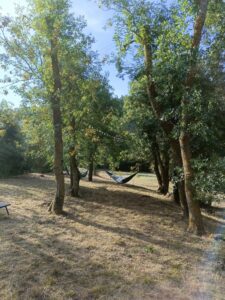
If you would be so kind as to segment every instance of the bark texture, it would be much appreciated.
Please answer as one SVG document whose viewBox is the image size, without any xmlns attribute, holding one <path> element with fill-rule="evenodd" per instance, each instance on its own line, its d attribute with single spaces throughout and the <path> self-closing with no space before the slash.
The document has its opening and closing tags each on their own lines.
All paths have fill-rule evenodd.
<svg viewBox="0 0 225 300">
<path fill-rule="evenodd" d="M 71 172 L 70 173 L 70 186 L 71 188 L 70 193 L 72 197 L 79 197 L 79 190 L 80 178 L 80 174 L 77 161 L 76 154 L 76 149 L 75 145 L 76 143 L 75 139 L 76 131 L 76 124 L 75 119 L 73 115 L 71 115 L 70 126 L 71 129 L 70 132 L 71 146 L 69 151 L 70 163 L 70 168 Z"/>
<path fill-rule="evenodd" d="M 161 191 L 162 187 L 162 178 L 159 170 L 157 157 L 154 152 L 155 151 L 152 151 L 154 158 L 154 170 L 158 183 L 158 191 Z"/>
<path fill-rule="evenodd" d="M 195 201 L 195 190 L 192 183 L 193 181 L 194 176 L 193 171 L 191 165 L 191 154 L 189 138 L 187 134 L 185 134 L 180 136 L 180 141 L 181 151 L 183 163 L 183 168 L 185 180 L 185 191 L 188 205 L 189 209 L 189 220 L 188 231 L 200 235 L 204 233 L 204 229 L 199 202 Z"/>
<path fill-rule="evenodd" d="M 159 146 L 156 140 L 155 141 L 152 145 L 152 151 L 154 159 L 154 168 L 155 172 L 158 182 L 159 186 L 158 191 L 163 194 L 167 194 L 169 189 L 169 157 L 168 153 L 165 153 L 165 151 L 160 152 Z"/>
<path fill-rule="evenodd" d="M 51 48 L 51 56 L 52 70 L 54 85 L 54 92 L 51 98 L 51 104 L 53 115 L 54 139 L 55 144 L 54 151 L 55 149 L 54 160 L 54 169 L 56 181 L 56 190 L 55 199 L 51 203 L 49 207 L 49 211 L 53 212 L 56 214 L 63 214 L 63 209 L 65 190 L 64 178 L 63 169 L 63 150 L 62 127 L 62 123 L 60 103 L 61 82 L 60 75 L 58 57 L 57 44 L 57 40 L 50 40 Z"/>
<path fill-rule="evenodd" d="M 94 165 L 93 159 L 91 156 L 88 168 L 88 181 L 92 182 L 93 181 L 93 177 Z"/>
<path fill-rule="evenodd" d="M 72 197 L 79 197 L 79 188 L 80 178 L 80 174 L 77 163 L 76 159 L 76 155 L 74 153 L 74 148 L 72 148 L 70 152 L 70 187 L 71 185 L 70 193 Z"/>
<path fill-rule="evenodd" d="M 188 231 L 201 235 L 204 234 L 204 228 L 201 213 L 200 207 L 200 203 L 195 200 L 195 189 L 193 183 L 194 173 L 191 164 L 191 152 L 190 137 L 188 129 L 189 122 L 191 122 L 187 108 L 190 103 L 185 94 L 181 101 L 181 107 L 182 111 L 181 116 L 181 125 L 182 127 L 179 140 L 181 151 L 182 160 L 184 173 L 185 185 L 185 191 L 188 205 L 189 209 L 189 222 Z M 202 36 L 203 29 L 206 17 L 208 4 L 208 0 L 199 0 L 198 3 L 198 10 L 194 26 L 194 33 L 192 41 L 191 50 L 192 55 L 185 85 L 187 94 L 191 92 L 197 72 L 197 55 L 199 48 Z"/>
</svg>

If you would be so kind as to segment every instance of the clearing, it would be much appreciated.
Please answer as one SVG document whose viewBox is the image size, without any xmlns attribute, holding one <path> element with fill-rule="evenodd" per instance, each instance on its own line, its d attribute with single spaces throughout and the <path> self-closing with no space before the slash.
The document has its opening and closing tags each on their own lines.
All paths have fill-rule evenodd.
<svg viewBox="0 0 225 300">
<path fill-rule="evenodd" d="M 160 196 L 156 191 L 156 181 L 153 175 L 144 179 L 138 176 L 133 179 L 130 185 L 117 185 L 107 178 L 95 177 L 93 183 L 81 180 L 81 198 L 66 197 L 65 204 L 66 216 L 55 216 L 48 213 L 47 208 L 48 204 L 54 196 L 55 181 L 53 175 L 46 175 L 42 177 L 38 174 L 31 174 L 0 181 L 0 201 L 12 203 L 9 208 L 10 216 L 8 217 L 4 210 L 0 210 L 0 299 L 4 300 L 13 299 L 49 299 L 53 300 L 82 299 L 195 299 L 224 299 L 225 291 L 225 242 L 221 240 L 214 240 L 212 233 L 224 232 L 225 223 L 223 219 L 224 210 L 220 209 L 221 217 L 205 215 L 205 220 L 209 234 L 203 238 L 194 236 L 185 232 L 185 223 L 182 219 L 180 209 L 168 197 Z"/>
</svg>

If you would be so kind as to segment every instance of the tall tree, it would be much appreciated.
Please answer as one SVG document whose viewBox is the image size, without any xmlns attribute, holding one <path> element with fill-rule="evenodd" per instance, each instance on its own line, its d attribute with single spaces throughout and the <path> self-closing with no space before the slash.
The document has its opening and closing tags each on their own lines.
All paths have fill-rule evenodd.
<svg viewBox="0 0 225 300">
<path fill-rule="evenodd" d="M 58 18 L 58 14 L 62 15 L 68 12 L 68 7 L 58 1 L 54 3 L 52 7 L 46 11 L 45 7 L 46 3 L 41 3 L 37 3 L 35 8 L 39 13 L 39 5 L 41 4 L 40 14 L 44 14 L 44 20 L 39 20 L 46 23 L 45 25 L 47 29 L 47 36 L 50 46 L 50 52 L 51 64 L 53 83 L 53 89 L 52 94 L 50 97 L 51 104 L 53 116 L 54 138 L 55 147 L 54 164 L 54 169 L 56 180 L 56 193 L 54 201 L 52 201 L 49 207 L 49 210 L 57 214 L 61 214 L 63 210 L 64 199 L 65 193 L 65 189 L 63 169 L 64 165 L 63 160 L 63 150 L 62 127 L 62 121 L 60 104 L 60 100 L 62 92 L 62 87 L 60 71 L 59 62 L 59 40 L 61 33 L 63 24 L 59 24 L 64 20 Z"/>
<path fill-rule="evenodd" d="M 170 101 L 171 96 L 169 91 L 164 92 L 165 87 L 157 89 L 156 75 L 158 70 L 155 66 L 160 58 L 161 52 L 157 50 L 158 44 L 163 41 L 162 36 L 165 29 L 165 25 L 170 25 L 172 21 L 168 9 L 164 6 L 155 5 L 148 1 L 144 1 L 140 3 L 134 0 L 132 1 L 100 1 L 116 11 L 115 21 L 116 27 L 115 39 L 117 43 L 119 51 L 118 67 L 122 70 L 124 68 L 132 76 L 138 73 L 144 78 L 148 95 L 149 103 L 163 130 L 168 137 L 173 153 L 173 158 L 177 166 L 182 168 L 182 162 L 178 137 L 174 137 L 174 124 L 168 116 L 167 111 L 173 109 L 174 103 Z M 181 179 L 178 184 L 179 190 L 179 197 L 182 209 L 185 216 L 188 216 L 188 209 L 185 194 L 184 183 Z M 136 64 L 131 66 L 127 66 L 123 67 L 122 60 L 126 55 L 130 47 Z"/>
<path fill-rule="evenodd" d="M 63 65 L 72 49 L 77 48 L 77 40 L 79 40 L 79 31 L 84 22 L 81 18 L 74 18 L 69 12 L 69 4 L 67 0 L 56 0 L 52 1 L 34 0 L 30 2 L 26 11 L 18 9 L 18 14 L 14 19 L 2 18 L 1 35 L 1 44 L 5 49 L 5 54 L 1 56 L 2 61 L 9 72 L 13 72 L 14 81 L 17 85 L 16 90 L 26 99 L 30 101 L 49 102 L 52 112 L 52 121 L 54 133 L 55 154 L 54 157 L 54 168 L 56 180 L 56 195 L 50 206 L 50 210 L 57 214 L 61 214 L 63 210 L 65 188 L 64 187 L 63 162 L 62 120 L 62 100 L 69 94 L 65 92 L 63 78 Z"/>
<path fill-rule="evenodd" d="M 114 9 L 117 13 L 115 18 L 116 34 L 115 38 L 119 49 L 120 58 L 126 55 L 128 48 L 132 50 L 133 57 L 140 67 L 145 69 L 146 85 L 150 104 L 164 131 L 168 136 L 174 155 L 174 159 L 177 165 L 182 168 L 184 175 L 185 190 L 182 182 L 180 182 L 180 198 L 185 210 L 186 199 L 188 204 L 189 214 L 189 223 L 188 230 L 200 234 L 204 232 L 199 204 L 195 199 L 195 193 L 193 185 L 193 174 L 191 166 L 191 138 L 188 126 L 192 121 L 190 114 L 190 98 L 193 98 L 193 92 L 196 88 L 197 78 L 199 76 L 198 61 L 204 51 L 201 45 L 208 5 L 208 1 L 203 0 L 199 1 L 181 1 L 169 7 L 161 3 L 154 3 L 146 0 L 141 2 L 135 1 L 101 1 L 107 6 Z M 120 59 L 117 64 L 121 66 L 122 59 Z M 162 82 L 165 76 L 166 83 Z M 137 67 L 132 68 L 137 71 Z M 191 106 L 193 111 L 195 111 L 193 106 Z"/>
<path fill-rule="evenodd" d="M 78 115 L 80 112 L 82 116 L 79 126 L 78 142 L 80 149 L 80 157 L 89 170 L 89 180 L 91 181 L 95 165 L 102 162 L 103 159 L 106 164 L 107 159 L 102 156 L 109 156 L 106 154 L 112 152 L 108 149 L 113 146 L 111 144 L 116 137 L 117 133 L 113 124 L 114 121 L 117 116 L 119 109 L 118 100 L 113 98 L 110 87 L 106 78 L 96 71 L 95 71 L 85 83 L 83 94 L 81 100 L 83 107 L 82 111 L 77 111 Z"/>
<path fill-rule="evenodd" d="M 129 97 L 125 97 L 124 110 L 124 119 L 127 124 L 128 128 L 130 123 L 130 130 L 134 135 L 130 149 L 131 153 L 132 151 L 136 157 L 140 157 L 140 153 L 147 147 L 149 151 L 143 151 L 146 152 L 143 158 L 147 162 L 152 166 L 155 172 L 158 182 L 159 187 L 158 191 L 164 194 L 168 193 L 169 185 L 169 168 L 170 154 L 168 150 L 169 145 L 166 137 L 159 125 L 158 121 L 155 117 L 149 105 L 148 99 L 145 88 L 143 86 L 143 81 L 137 79 L 132 82 Z M 133 146 L 137 144 L 137 149 Z M 146 145 L 143 147 L 144 143 Z M 135 110 L 133 109 L 135 106 Z"/>
<path fill-rule="evenodd" d="M 189 209 L 189 231 L 194 232 L 200 234 L 204 233 L 204 228 L 202 220 L 199 202 L 194 200 L 196 192 L 194 188 L 193 182 L 194 174 L 191 162 L 192 155 L 191 150 L 190 138 L 188 130 L 188 126 L 190 119 L 188 111 L 190 91 L 193 88 L 195 79 L 198 72 L 197 69 L 197 64 L 198 54 L 203 32 L 203 28 L 205 23 L 207 11 L 208 4 L 208 0 L 203 0 L 199 1 L 196 1 L 197 10 L 194 25 L 194 30 L 193 37 L 191 43 L 189 66 L 187 73 L 186 78 L 184 85 L 186 92 L 182 95 L 181 102 L 181 129 L 179 139 L 180 146 L 183 165 L 185 184 L 185 191 Z"/>
</svg>

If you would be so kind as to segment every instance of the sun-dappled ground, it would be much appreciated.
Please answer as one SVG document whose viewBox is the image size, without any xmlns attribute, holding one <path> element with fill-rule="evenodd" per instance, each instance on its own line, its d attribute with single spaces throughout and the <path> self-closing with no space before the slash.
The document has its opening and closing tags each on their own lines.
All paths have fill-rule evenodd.
<svg viewBox="0 0 225 300">
<path fill-rule="evenodd" d="M 65 200 L 65 216 L 55 216 L 48 213 L 47 208 L 49 203 L 54 196 L 55 181 L 53 175 L 46 175 L 42 177 L 38 174 L 32 174 L 4 180 L 0 180 L 0 201 L 11 203 L 9 218 L 3 209 L 0 210 L 0 299 L 50 299 L 54 300 L 71 299 L 192 299 L 225 299 L 225 242 L 220 239 L 214 239 L 213 233 L 223 233 L 224 229 L 223 212 L 219 218 L 206 216 L 208 234 L 202 238 L 189 234 L 185 231 L 186 225 L 182 218 L 180 210 L 168 197 L 159 195 L 156 191 L 157 187 L 156 181 L 153 175 L 147 177 L 138 176 L 133 179 L 130 185 L 116 185 L 101 173 L 99 177 L 95 177 L 93 183 L 81 180 L 81 198 L 72 198 L 67 196 Z"/>
</svg>

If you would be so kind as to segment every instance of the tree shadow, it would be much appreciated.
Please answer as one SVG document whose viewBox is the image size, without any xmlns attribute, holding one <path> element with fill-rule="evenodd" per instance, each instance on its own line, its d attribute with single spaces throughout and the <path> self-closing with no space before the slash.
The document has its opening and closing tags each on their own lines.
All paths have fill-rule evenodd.
<svg viewBox="0 0 225 300">
<path fill-rule="evenodd" d="M 127 267 L 124 257 L 131 253 L 130 260 L 135 261 L 137 257 L 147 262 L 153 259 L 156 264 L 163 264 L 164 254 L 173 253 L 174 265 L 178 257 L 184 259 L 185 255 L 201 257 L 202 251 L 199 246 L 201 239 L 184 232 L 185 223 L 182 219 L 180 208 L 167 199 L 160 199 L 151 195 L 146 195 L 146 189 L 126 186 L 126 190 L 110 190 L 114 185 L 102 181 L 91 187 L 81 186 L 82 198 L 66 198 L 65 207 L 67 214 L 63 217 L 53 216 L 46 214 L 46 207 L 48 199 L 39 199 L 34 208 L 29 211 L 30 216 L 26 216 L 26 211 L 21 215 L 4 219 L 1 225 L 3 229 L 0 233 L 1 241 L 7 241 L 3 255 L 1 255 L 3 271 L 0 275 L 0 282 L 8 276 L 11 290 L 16 290 L 15 299 L 47 299 L 52 292 L 51 299 L 97 299 L 101 297 L 107 299 L 114 295 L 119 286 L 126 286 L 130 289 L 135 286 L 136 282 L 130 282 L 123 276 L 120 268 L 115 269 L 108 267 L 113 264 L 108 255 L 113 255 L 115 247 L 114 240 L 121 240 L 125 243 L 118 246 L 125 249 L 124 253 L 116 258 L 122 269 Z M 37 183 L 32 182 L 32 187 L 38 190 L 48 188 L 47 194 L 53 192 L 54 182 L 48 178 L 44 179 L 40 178 Z M 96 237 L 100 236 L 103 240 L 95 247 L 88 243 L 89 232 Z M 113 243 L 109 251 L 106 247 L 102 262 L 100 257 L 96 262 L 101 246 L 109 242 Z M 153 248 L 153 255 L 146 257 L 143 249 L 147 250 Z M 134 215 L 138 215 L 143 222 L 135 225 Z M 21 183 L 12 184 L 11 188 L 21 188 Z M 87 239 L 87 244 L 79 242 Z M 132 252 L 132 248 L 142 253 Z M 120 223 L 120 217 L 126 220 Z M 64 294 L 72 290 L 73 294 Z M 127 221 L 127 215 L 132 219 Z M 146 289 L 151 290 L 151 284 Z M 35 293 L 35 287 L 39 288 Z M 23 188 L 29 187 L 25 184 Z M 58 290 L 58 294 L 53 293 Z M 111 239 L 107 240 L 108 235 Z"/>
<path fill-rule="evenodd" d="M 120 187 L 125 186 L 123 187 L 133 189 L 141 191 L 145 191 L 153 193 L 157 195 L 160 195 L 160 193 L 156 192 L 158 191 L 145 186 L 140 186 L 140 185 L 125 183 L 127 184 L 119 184 L 115 182 L 112 181 L 112 179 L 106 180 L 106 178 L 99 176 L 95 176 L 94 179 L 93 183 L 96 184 L 100 184 L 102 183 L 107 185 L 111 185 L 116 187 Z"/>
<path fill-rule="evenodd" d="M 92 189 L 85 187 L 81 187 L 81 199 L 84 200 L 83 205 L 86 202 L 98 203 L 107 206 L 111 206 L 129 209 L 130 210 L 136 210 L 144 214 L 157 213 L 159 216 L 167 210 L 169 214 L 177 215 L 181 215 L 181 211 L 177 205 L 173 202 L 166 199 L 161 199 L 148 195 L 143 195 L 133 190 L 133 192 L 120 190 L 119 191 L 115 190 L 107 190 L 107 186 L 100 186 L 92 190 Z"/>
<path fill-rule="evenodd" d="M 5 233 L 1 232 L 0 237 L 2 242 L 7 241 L 5 251 L 2 247 L 0 250 L 1 260 L 1 266 L 0 283 L 4 282 L 4 288 L 8 287 L 8 292 L 14 299 L 95 299 L 99 293 L 110 295 L 113 293 L 114 285 L 128 285 L 127 281 L 118 273 L 108 268 L 105 264 L 92 259 L 94 248 L 87 246 L 87 247 L 71 243 L 67 240 L 63 239 L 63 233 L 59 231 L 62 227 L 55 222 L 50 222 L 42 223 L 49 227 L 56 232 L 61 234 L 47 233 L 42 229 L 29 226 L 37 224 L 38 218 L 30 218 L 24 215 L 23 219 L 16 219 L 16 229 L 12 227 L 15 220 L 10 220 Z M 110 287 L 110 282 L 115 283 Z M 103 288 L 107 285 L 107 289 Z M 79 232 L 73 231 L 77 234 Z"/>
</svg>

